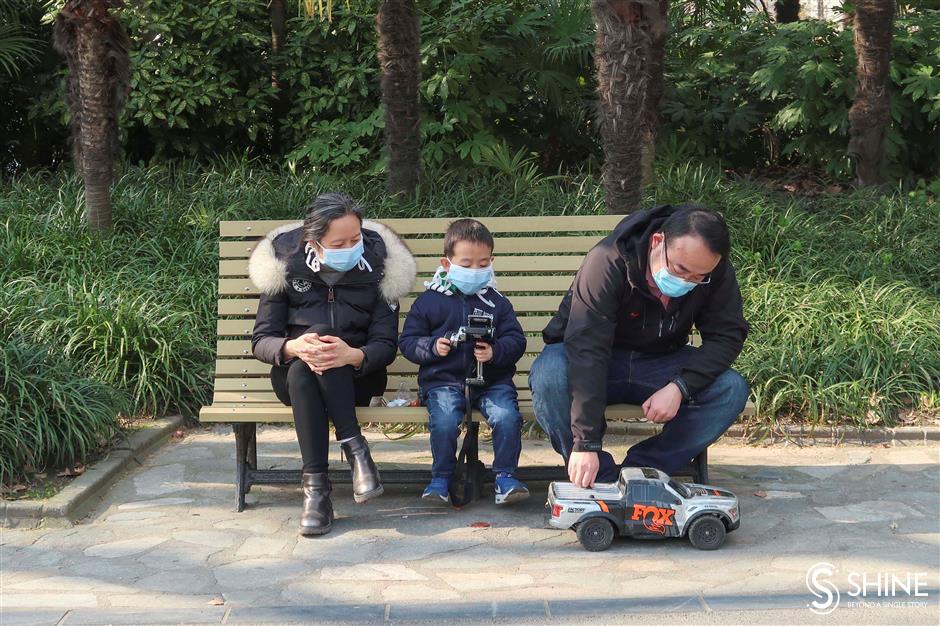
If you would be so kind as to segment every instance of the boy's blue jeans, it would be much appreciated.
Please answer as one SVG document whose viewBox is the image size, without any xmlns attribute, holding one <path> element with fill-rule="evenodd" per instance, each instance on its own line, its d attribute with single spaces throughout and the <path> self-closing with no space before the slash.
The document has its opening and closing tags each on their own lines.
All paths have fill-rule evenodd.
<svg viewBox="0 0 940 626">
<path fill-rule="evenodd" d="M 494 473 L 515 473 L 521 451 L 521 433 L 522 419 L 518 408 L 517 393 L 514 386 L 499 384 L 474 391 L 472 396 L 475 407 L 480 410 L 492 430 L 494 457 L 492 468 Z M 429 414 L 430 442 L 432 457 L 432 477 L 451 479 L 455 471 L 457 444 L 461 424 L 465 416 L 466 402 L 464 389 L 454 386 L 440 386 L 432 388 L 425 393 L 425 401 Z"/>
<path fill-rule="evenodd" d="M 621 465 L 654 467 L 672 475 L 721 436 L 737 418 L 747 402 L 750 388 L 741 375 L 729 368 L 707 387 L 695 395 L 689 403 L 683 403 L 674 418 L 663 424 L 661 432 L 633 445 Z M 571 424 L 571 396 L 568 385 L 568 365 L 564 343 L 546 345 L 532 366 L 529 379 L 537 421 L 548 435 L 555 450 L 568 462 L 573 443 Z M 607 382 L 607 404 L 629 403 L 639 405 L 664 386 L 697 348 L 684 346 L 677 351 L 666 354 L 649 354 L 632 351 L 614 350 L 608 367 Z M 619 467 L 609 452 L 599 452 L 600 469 L 596 481 L 611 482 L 617 479 Z"/>
</svg>

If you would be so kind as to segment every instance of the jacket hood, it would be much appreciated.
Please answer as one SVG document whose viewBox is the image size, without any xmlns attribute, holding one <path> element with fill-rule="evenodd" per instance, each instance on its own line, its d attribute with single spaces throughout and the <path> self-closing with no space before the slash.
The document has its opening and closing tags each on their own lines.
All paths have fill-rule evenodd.
<svg viewBox="0 0 940 626">
<path fill-rule="evenodd" d="M 648 247 L 651 235 L 661 230 L 664 223 L 669 216 L 685 205 L 660 205 L 652 208 L 634 212 L 619 223 L 613 230 L 611 235 L 615 241 L 619 253 L 626 263 L 628 270 L 628 280 L 633 288 L 649 292 L 646 277 L 647 267 L 649 263 Z M 714 272 L 715 276 L 723 273 L 726 259 L 721 259 Z"/>
<path fill-rule="evenodd" d="M 616 242 L 616 246 L 628 269 L 628 279 L 632 287 L 647 290 L 645 277 L 649 259 L 648 250 L 650 236 L 661 229 L 663 223 L 678 208 L 671 205 L 663 205 L 638 211 L 631 214 L 619 223 L 614 229 L 612 235 Z"/>
<path fill-rule="evenodd" d="M 417 272 L 416 262 L 407 246 L 393 230 L 378 222 L 367 220 L 362 223 L 365 256 L 375 257 L 381 266 L 376 268 L 383 273 L 378 287 L 385 301 L 392 303 L 411 292 Z M 296 254 L 303 255 L 303 221 L 297 221 L 275 228 L 259 241 L 248 260 L 248 275 L 253 284 L 264 294 L 273 295 L 281 292 L 287 288 L 288 263 L 291 256 Z"/>
</svg>

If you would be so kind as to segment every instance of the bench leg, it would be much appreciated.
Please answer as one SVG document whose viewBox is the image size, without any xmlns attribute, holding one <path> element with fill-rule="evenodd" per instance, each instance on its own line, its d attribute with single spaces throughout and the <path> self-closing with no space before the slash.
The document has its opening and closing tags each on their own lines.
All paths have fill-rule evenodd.
<svg viewBox="0 0 940 626">
<path fill-rule="evenodd" d="M 254 427 L 251 430 L 249 445 L 248 444 L 247 461 L 251 470 L 258 470 L 257 455 L 257 430 L 255 424 L 250 424 Z"/>
<path fill-rule="evenodd" d="M 693 478 L 693 482 L 704 484 L 708 484 L 708 453 L 707 448 L 692 460 Z"/>
<path fill-rule="evenodd" d="M 236 443 L 236 473 L 235 477 L 236 497 L 235 512 L 242 512 L 245 508 L 245 495 L 250 487 L 248 479 L 249 459 L 249 451 L 256 432 L 256 423 L 238 423 L 233 425 Z"/>
</svg>

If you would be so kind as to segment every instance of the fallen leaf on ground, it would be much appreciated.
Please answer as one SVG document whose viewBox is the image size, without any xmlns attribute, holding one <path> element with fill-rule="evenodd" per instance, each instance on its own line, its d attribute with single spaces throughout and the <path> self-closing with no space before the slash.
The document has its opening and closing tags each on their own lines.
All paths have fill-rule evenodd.
<svg viewBox="0 0 940 626">
<path fill-rule="evenodd" d="M 82 465 L 78 465 L 73 468 L 67 468 L 57 473 L 57 477 L 72 477 L 82 475 L 85 471 L 85 467 Z"/>
<path fill-rule="evenodd" d="M 753 495 L 754 495 L 761 498 L 765 498 L 768 496 L 767 495 L 766 491 L 762 490 L 759 490 L 755 491 Z"/>
<path fill-rule="evenodd" d="M 492 525 L 490 523 L 483 521 L 476 521 L 471 524 L 470 523 L 470 527 L 475 528 L 488 528 Z"/>
<path fill-rule="evenodd" d="M 217 606 L 226 604 L 224 598 L 220 597 L 218 597 L 211 599 L 208 603 L 209 605 L 213 605 Z"/>
</svg>

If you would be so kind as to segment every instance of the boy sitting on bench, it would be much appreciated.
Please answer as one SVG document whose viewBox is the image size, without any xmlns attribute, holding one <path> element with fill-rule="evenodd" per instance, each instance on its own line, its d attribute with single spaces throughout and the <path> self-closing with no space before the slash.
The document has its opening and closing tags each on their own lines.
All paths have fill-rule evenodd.
<svg viewBox="0 0 940 626">
<path fill-rule="evenodd" d="M 421 496 L 427 500 L 450 503 L 450 488 L 457 464 L 456 453 L 461 424 L 466 411 L 465 385 L 473 367 L 480 361 L 484 383 L 472 389 L 471 402 L 484 416 L 493 432 L 495 487 L 495 502 L 499 504 L 524 500 L 529 494 L 526 485 L 514 477 L 521 450 L 521 419 L 513 377 L 516 363 L 525 352 L 526 339 L 509 300 L 496 291 L 492 268 L 494 241 L 492 234 L 482 223 L 472 219 L 459 219 L 451 224 L 445 235 L 444 256 L 432 280 L 426 284 L 427 290 L 416 299 L 406 319 L 398 347 L 407 359 L 419 365 L 418 382 L 422 399 L 428 408 L 433 478 Z M 493 339 L 491 343 L 479 340 L 451 342 L 451 334 L 467 324 L 469 315 L 492 319 Z"/>
</svg>

